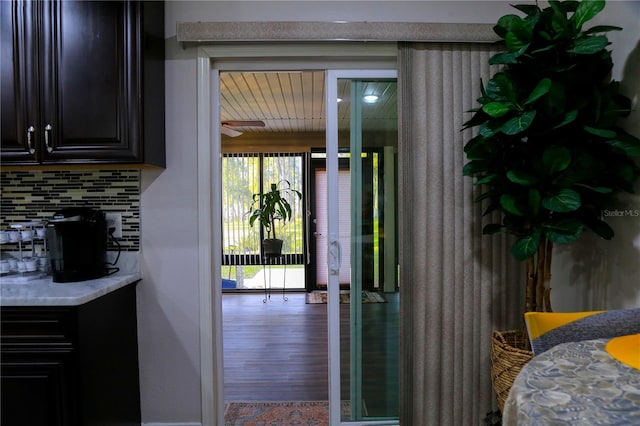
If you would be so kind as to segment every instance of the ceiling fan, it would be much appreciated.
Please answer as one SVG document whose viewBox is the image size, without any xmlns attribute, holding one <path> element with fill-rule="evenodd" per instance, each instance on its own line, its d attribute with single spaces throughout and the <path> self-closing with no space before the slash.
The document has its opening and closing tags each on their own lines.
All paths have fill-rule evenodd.
<svg viewBox="0 0 640 426">
<path fill-rule="evenodd" d="M 239 136 L 243 134 L 243 132 L 233 129 L 235 127 L 265 127 L 264 121 L 254 120 L 256 121 L 248 120 L 230 120 L 226 121 L 221 121 L 221 133 L 231 137 L 235 137 Z"/>
</svg>

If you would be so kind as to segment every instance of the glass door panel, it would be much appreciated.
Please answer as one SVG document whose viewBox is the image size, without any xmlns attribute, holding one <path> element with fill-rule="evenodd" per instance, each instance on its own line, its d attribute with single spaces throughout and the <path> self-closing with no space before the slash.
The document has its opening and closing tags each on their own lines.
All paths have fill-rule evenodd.
<svg viewBox="0 0 640 426">
<path fill-rule="evenodd" d="M 326 288 L 328 281 L 327 255 L 326 251 L 327 243 L 327 224 L 326 215 L 322 214 L 322 210 L 326 210 L 327 186 L 326 170 L 316 170 L 315 175 L 316 204 L 318 213 L 316 223 L 316 250 L 317 254 L 316 275 L 316 282 L 317 286 Z M 340 215 L 339 232 L 339 239 L 342 249 L 342 255 L 343 263 L 339 273 L 339 281 L 342 286 L 348 286 L 350 282 L 350 269 L 346 263 L 350 257 L 350 236 L 351 224 L 349 215 Z M 348 170 L 340 170 L 338 176 L 339 206 L 350 206 L 350 175 Z"/>
<path fill-rule="evenodd" d="M 337 80 L 332 87 L 336 89 L 334 101 L 341 100 L 335 109 L 337 120 L 333 141 L 343 156 L 346 151 L 349 158 L 350 202 L 347 206 L 337 201 L 341 196 L 329 192 L 329 212 L 333 206 L 338 210 L 337 218 L 349 217 L 351 226 L 348 257 L 346 259 L 343 238 L 337 240 L 340 273 L 347 267 L 350 275 L 349 304 L 340 304 L 338 308 L 341 320 L 338 328 L 340 352 L 339 389 L 342 408 L 340 422 L 372 423 L 397 419 L 399 412 L 399 299 L 397 274 L 396 205 L 397 99 L 395 72 L 351 71 L 342 73 L 335 71 Z M 332 274 L 329 266 L 329 301 L 335 298 L 339 273 Z M 338 236 L 338 228 L 333 228 L 329 223 L 329 258 L 332 250 L 331 235 Z M 328 135 L 327 162 L 328 175 L 332 173 L 329 146 L 333 139 Z M 338 386 L 331 386 L 330 397 L 335 398 Z M 332 195 L 336 202 L 330 203 Z"/>
</svg>

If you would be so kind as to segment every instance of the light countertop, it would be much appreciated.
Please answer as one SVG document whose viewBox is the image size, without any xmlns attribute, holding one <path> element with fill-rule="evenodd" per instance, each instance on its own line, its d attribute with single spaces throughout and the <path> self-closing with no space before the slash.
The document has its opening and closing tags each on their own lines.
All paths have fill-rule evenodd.
<svg viewBox="0 0 640 426">
<path fill-rule="evenodd" d="M 75 306 L 83 304 L 130 284 L 137 282 L 141 279 L 140 273 L 119 272 L 112 275 L 96 279 L 76 282 L 62 283 L 53 282 L 51 276 L 22 283 L 8 284 L 0 282 L 0 306 Z"/>
<path fill-rule="evenodd" d="M 77 306 L 88 302 L 125 286 L 135 283 L 141 279 L 138 267 L 138 252 L 122 252 L 116 265 L 121 269 L 115 274 L 96 279 L 76 282 L 60 283 L 53 282 L 51 276 L 44 276 L 39 279 L 20 280 L 10 276 L 0 277 L 0 306 Z M 116 253 L 107 252 L 107 260 L 113 263 Z"/>
</svg>

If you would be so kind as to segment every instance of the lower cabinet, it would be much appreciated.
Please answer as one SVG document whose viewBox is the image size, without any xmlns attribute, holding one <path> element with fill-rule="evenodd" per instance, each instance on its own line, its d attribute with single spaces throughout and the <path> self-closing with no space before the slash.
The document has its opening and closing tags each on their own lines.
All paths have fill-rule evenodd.
<svg viewBox="0 0 640 426">
<path fill-rule="evenodd" d="M 1 389 L 1 424 L 5 426 L 92 425 L 140 425 L 140 408 L 137 339 L 135 285 L 131 284 L 80 306 L 66 307 L 11 306 L 0 308 L 1 324 L 1 359 L 0 363 Z"/>
<path fill-rule="evenodd" d="M 66 425 L 73 424 L 73 402 L 69 397 L 71 393 L 70 367 L 72 363 L 70 359 L 71 353 L 43 354 L 2 353 L 2 425 Z"/>
</svg>

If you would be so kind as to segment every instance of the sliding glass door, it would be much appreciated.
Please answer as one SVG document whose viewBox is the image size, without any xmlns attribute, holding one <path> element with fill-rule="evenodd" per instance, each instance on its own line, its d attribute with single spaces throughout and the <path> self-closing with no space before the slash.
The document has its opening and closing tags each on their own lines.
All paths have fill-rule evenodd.
<svg viewBox="0 0 640 426">
<path fill-rule="evenodd" d="M 327 192 L 328 215 L 327 240 L 331 425 L 343 422 L 374 424 L 396 424 L 399 410 L 399 330 L 398 325 L 399 303 L 397 260 L 396 211 L 397 92 L 395 71 L 348 70 L 327 72 L 327 187 L 332 189 Z M 340 284 L 346 270 L 349 275 L 349 304 L 340 304 Z M 346 156 L 349 160 L 348 173 L 349 185 L 340 184 L 345 168 L 339 168 L 338 159 Z M 346 242 L 339 226 L 349 218 L 350 231 Z M 341 202 L 340 188 L 349 187 L 349 203 Z"/>
</svg>

